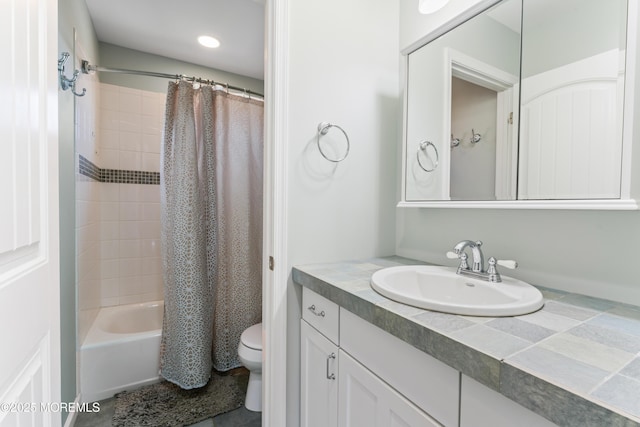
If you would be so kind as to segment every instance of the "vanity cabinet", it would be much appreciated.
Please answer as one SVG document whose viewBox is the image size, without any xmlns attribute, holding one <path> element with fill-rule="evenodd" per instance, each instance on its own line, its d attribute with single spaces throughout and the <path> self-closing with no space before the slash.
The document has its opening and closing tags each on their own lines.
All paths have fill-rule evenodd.
<svg viewBox="0 0 640 427">
<path fill-rule="evenodd" d="M 461 412 L 460 427 L 511 427 L 515 426 L 528 427 L 557 427 L 556 425 L 537 414 L 523 407 L 463 374 L 462 379 L 460 406 Z"/>
<path fill-rule="evenodd" d="M 301 320 L 301 427 L 337 427 L 338 395 L 338 346 L 333 343 L 308 324 L 305 320 Z"/>
<path fill-rule="evenodd" d="M 301 427 L 337 427 L 338 401 L 339 349 L 338 344 L 339 307 L 334 303 L 311 291 L 303 288 L 303 317 L 301 321 Z"/>
<path fill-rule="evenodd" d="M 303 317 L 301 321 L 301 423 L 302 427 L 315 426 L 401 426 L 432 427 L 445 426 L 458 427 L 459 415 L 459 372 L 376 327 L 307 288 L 303 288 Z"/>
<path fill-rule="evenodd" d="M 421 410 L 342 350 L 340 350 L 340 362 L 339 391 L 340 399 L 338 423 L 339 427 L 384 426 L 421 426 L 438 427 L 442 426 Z"/>
</svg>

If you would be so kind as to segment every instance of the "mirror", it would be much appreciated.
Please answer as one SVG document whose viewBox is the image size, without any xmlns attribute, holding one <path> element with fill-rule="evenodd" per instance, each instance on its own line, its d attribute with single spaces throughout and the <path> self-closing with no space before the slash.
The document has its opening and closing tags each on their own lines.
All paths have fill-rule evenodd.
<svg viewBox="0 0 640 427">
<path fill-rule="evenodd" d="M 408 55 L 405 125 L 405 201 L 485 201 L 587 199 L 620 198 L 626 21 L 626 0 L 505 0 L 466 21 Z"/>
<path fill-rule="evenodd" d="M 625 66 L 626 0 L 523 0 L 521 96 L 518 199 L 603 199 L 620 197 L 622 150 L 622 121 Z"/>
</svg>

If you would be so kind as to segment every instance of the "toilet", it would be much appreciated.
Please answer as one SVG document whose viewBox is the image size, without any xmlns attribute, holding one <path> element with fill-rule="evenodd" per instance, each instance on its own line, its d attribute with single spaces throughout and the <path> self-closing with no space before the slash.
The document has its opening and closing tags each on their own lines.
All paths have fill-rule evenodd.
<svg viewBox="0 0 640 427">
<path fill-rule="evenodd" d="M 261 412 L 262 408 L 262 322 L 246 329 L 241 335 L 238 351 L 239 360 L 250 372 L 249 381 L 245 401 L 245 406 L 249 411 Z"/>
</svg>

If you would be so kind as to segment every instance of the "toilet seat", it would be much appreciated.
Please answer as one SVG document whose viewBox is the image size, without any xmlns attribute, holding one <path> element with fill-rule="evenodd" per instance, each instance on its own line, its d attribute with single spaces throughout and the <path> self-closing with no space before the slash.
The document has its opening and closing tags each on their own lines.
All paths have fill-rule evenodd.
<svg viewBox="0 0 640 427">
<path fill-rule="evenodd" d="M 243 345 L 251 349 L 261 351 L 262 349 L 262 325 L 263 324 L 259 323 L 248 328 L 241 334 L 240 341 Z"/>
</svg>

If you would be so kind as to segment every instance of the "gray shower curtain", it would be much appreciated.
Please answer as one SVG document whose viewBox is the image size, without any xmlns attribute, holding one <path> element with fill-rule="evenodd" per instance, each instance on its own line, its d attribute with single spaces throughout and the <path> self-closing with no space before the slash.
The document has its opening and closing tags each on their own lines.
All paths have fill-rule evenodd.
<svg viewBox="0 0 640 427">
<path fill-rule="evenodd" d="M 161 376 L 185 389 L 203 387 L 210 377 L 212 364 L 216 370 L 225 371 L 238 366 L 237 349 L 241 333 L 248 327 L 261 321 L 262 195 L 263 102 L 218 91 L 209 86 L 196 88 L 188 82 L 170 83 L 168 89 L 161 171 L 161 201 L 162 247 L 165 306 L 161 347 Z"/>
</svg>

